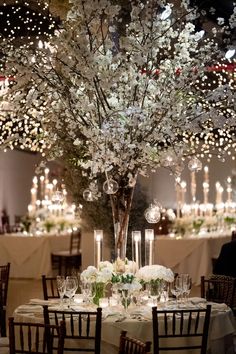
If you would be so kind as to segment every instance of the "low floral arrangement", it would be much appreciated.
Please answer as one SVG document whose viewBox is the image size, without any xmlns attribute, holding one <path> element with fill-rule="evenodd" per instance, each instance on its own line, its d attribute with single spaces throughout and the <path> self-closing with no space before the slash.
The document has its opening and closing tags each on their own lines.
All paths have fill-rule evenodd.
<svg viewBox="0 0 236 354">
<path fill-rule="evenodd" d="M 99 298 L 104 297 L 106 285 L 110 283 L 119 285 L 119 290 L 130 290 L 134 291 L 140 289 L 141 287 L 140 283 L 136 279 L 134 274 L 137 269 L 136 263 L 127 259 L 122 260 L 119 258 L 113 263 L 108 261 L 100 262 L 97 268 L 93 266 L 90 266 L 82 272 L 80 276 L 82 282 L 88 282 L 92 284 L 93 302 L 98 305 L 99 301 Z"/>
<path fill-rule="evenodd" d="M 144 283 L 148 283 L 152 281 L 163 280 L 167 282 L 173 282 L 174 280 L 174 274 L 171 269 L 168 268 L 161 265 L 148 265 L 139 269 L 136 274 L 136 278 L 140 280 L 140 281 Z"/>
<path fill-rule="evenodd" d="M 150 265 L 140 268 L 136 274 L 137 279 L 148 288 L 150 295 L 156 297 L 156 300 L 161 294 L 162 286 L 163 282 L 167 282 L 170 283 L 174 281 L 174 274 L 171 269 L 165 267 L 161 265 Z"/>
</svg>

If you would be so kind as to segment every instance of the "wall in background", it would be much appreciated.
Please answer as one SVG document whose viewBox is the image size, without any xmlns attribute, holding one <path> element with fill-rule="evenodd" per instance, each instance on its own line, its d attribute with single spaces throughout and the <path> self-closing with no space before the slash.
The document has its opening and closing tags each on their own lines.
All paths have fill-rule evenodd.
<svg viewBox="0 0 236 354">
<path fill-rule="evenodd" d="M 27 211 L 27 207 L 30 201 L 30 190 L 32 186 L 32 180 L 36 166 L 40 160 L 40 156 L 36 154 L 27 153 L 15 150 L 15 151 L 0 152 L 0 207 L 2 211 L 3 207 L 7 212 L 10 218 L 10 224 L 14 224 L 15 215 L 24 215 Z"/>
</svg>

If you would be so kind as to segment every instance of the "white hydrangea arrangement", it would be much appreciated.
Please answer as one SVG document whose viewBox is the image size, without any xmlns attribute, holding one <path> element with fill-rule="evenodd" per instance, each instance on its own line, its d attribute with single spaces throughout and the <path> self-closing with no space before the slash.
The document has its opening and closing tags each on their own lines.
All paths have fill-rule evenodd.
<svg viewBox="0 0 236 354">
<path fill-rule="evenodd" d="M 83 281 L 91 283 L 102 283 L 106 284 L 111 281 L 112 275 L 112 270 L 109 269 L 109 267 L 104 267 L 100 269 L 95 268 L 97 267 L 92 266 L 88 266 L 88 268 L 83 271 L 80 276 L 81 277 L 81 281 Z"/>
<path fill-rule="evenodd" d="M 148 283 L 152 281 L 160 280 L 161 281 L 163 280 L 167 282 L 173 282 L 174 280 L 174 274 L 172 270 L 168 268 L 161 265 L 148 265 L 139 269 L 136 274 L 137 279 L 138 279 L 144 283 Z"/>
</svg>

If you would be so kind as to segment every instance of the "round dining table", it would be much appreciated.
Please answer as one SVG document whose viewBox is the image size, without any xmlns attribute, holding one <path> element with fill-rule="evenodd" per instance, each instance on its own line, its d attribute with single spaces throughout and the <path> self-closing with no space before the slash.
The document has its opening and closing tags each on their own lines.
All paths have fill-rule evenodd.
<svg viewBox="0 0 236 354">
<path fill-rule="evenodd" d="M 102 309 L 102 331 L 101 354 L 118 354 L 119 341 L 121 330 L 126 330 L 128 335 L 143 341 L 152 341 L 152 312 L 150 306 L 134 306 L 130 308 L 128 314 L 123 312 L 121 308 L 116 306 L 112 307 L 107 307 Z M 212 307 L 209 331 L 208 340 L 208 354 L 234 354 L 233 337 L 236 330 L 236 323 L 231 309 L 224 304 L 210 303 Z M 17 321 L 36 322 L 43 322 L 43 305 L 48 304 L 46 305 L 60 308 L 56 300 L 50 300 L 32 299 L 29 303 L 17 307 L 14 312 L 14 317 Z M 185 308 L 203 308 L 207 303 L 205 299 L 197 298 L 189 298 L 188 304 L 184 304 Z M 92 305 L 77 304 L 73 303 L 70 311 L 80 311 L 89 310 L 93 311 L 97 308 Z M 173 308 L 173 302 L 173 301 L 157 305 L 163 309 L 168 309 Z M 175 306 L 182 306 L 180 305 L 174 305 Z"/>
<path fill-rule="evenodd" d="M 52 252 L 68 250 L 70 243 L 70 234 L 49 234 L 31 235 L 23 233 L 15 233 L 13 234 L 4 234 L 0 236 L 0 256 L 1 264 L 11 263 L 10 274 L 10 278 L 29 278 L 40 279 L 42 274 L 48 275 L 52 274 L 51 254 Z"/>
</svg>

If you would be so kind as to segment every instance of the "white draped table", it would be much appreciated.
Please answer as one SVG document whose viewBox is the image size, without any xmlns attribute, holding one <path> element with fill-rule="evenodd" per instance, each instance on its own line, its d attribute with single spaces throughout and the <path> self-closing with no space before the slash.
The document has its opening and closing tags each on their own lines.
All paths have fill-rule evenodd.
<svg viewBox="0 0 236 354">
<path fill-rule="evenodd" d="M 121 315 L 121 311 L 115 310 L 114 314 L 109 308 L 110 316 L 102 318 L 102 335 L 101 354 L 118 354 L 119 340 L 121 330 L 126 330 L 130 336 L 145 341 L 152 341 L 152 331 L 151 308 L 147 309 L 147 313 L 145 309 L 146 316 L 142 319 L 138 318 L 130 318 L 122 319 Z M 212 303 L 212 310 L 210 322 L 208 341 L 208 354 L 234 354 L 233 343 L 233 338 L 236 328 L 235 320 L 232 311 L 224 304 L 216 304 Z M 17 321 L 28 322 L 43 322 L 43 314 L 42 307 L 33 304 L 19 306 L 14 312 L 14 316 Z M 73 306 L 73 309 L 79 310 L 82 307 Z M 103 314 L 107 314 L 106 309 L 103 309 Z M 39 304 L 41 302 L 36 300 L 35 304 Z M 55 301 L 53 300 L 53 305 L 55 308 Z M 201 301 L 206 301 L 203 299 L 198 299 Z M 45 300 L 41 303 L 45 304 Z M 47 305 L 51 305 L 49 301 Z M 81 310 L 85 310 L 84 306 Z"/>
<path fill-rule="evenodd" d="M 20 234 L 8 234 L 0 236 L 0 261 L 2 265 L 8 262 L 11 262 L 10 275 L 11 278 L 33 278 L 40 279 L 42 274 L 50 275 L 52 270 L 51 261 L 51 253 L 56 251 L 67 250 L 69 249 L 70 239 L 70 235 L 51 235 L 47 234 L 39 236 L 32 236 Z"/>
<path fill-rule="evenodd" d="M 212 272 L 212 258 L 217 258 L 223 244 L 231 240 L 231 235 L 221 235 L 204 236 L 204 237 L 197 236 L 193 237 L 174 238 L 167 236 L 160 236 L 155 239 L 155 263 L 163 265 L 170 268 L 177 273 L 188 273 L 191 277 L 194 285 L 200 285 L 200 276 L 209 276 Z"/>
</svg>

